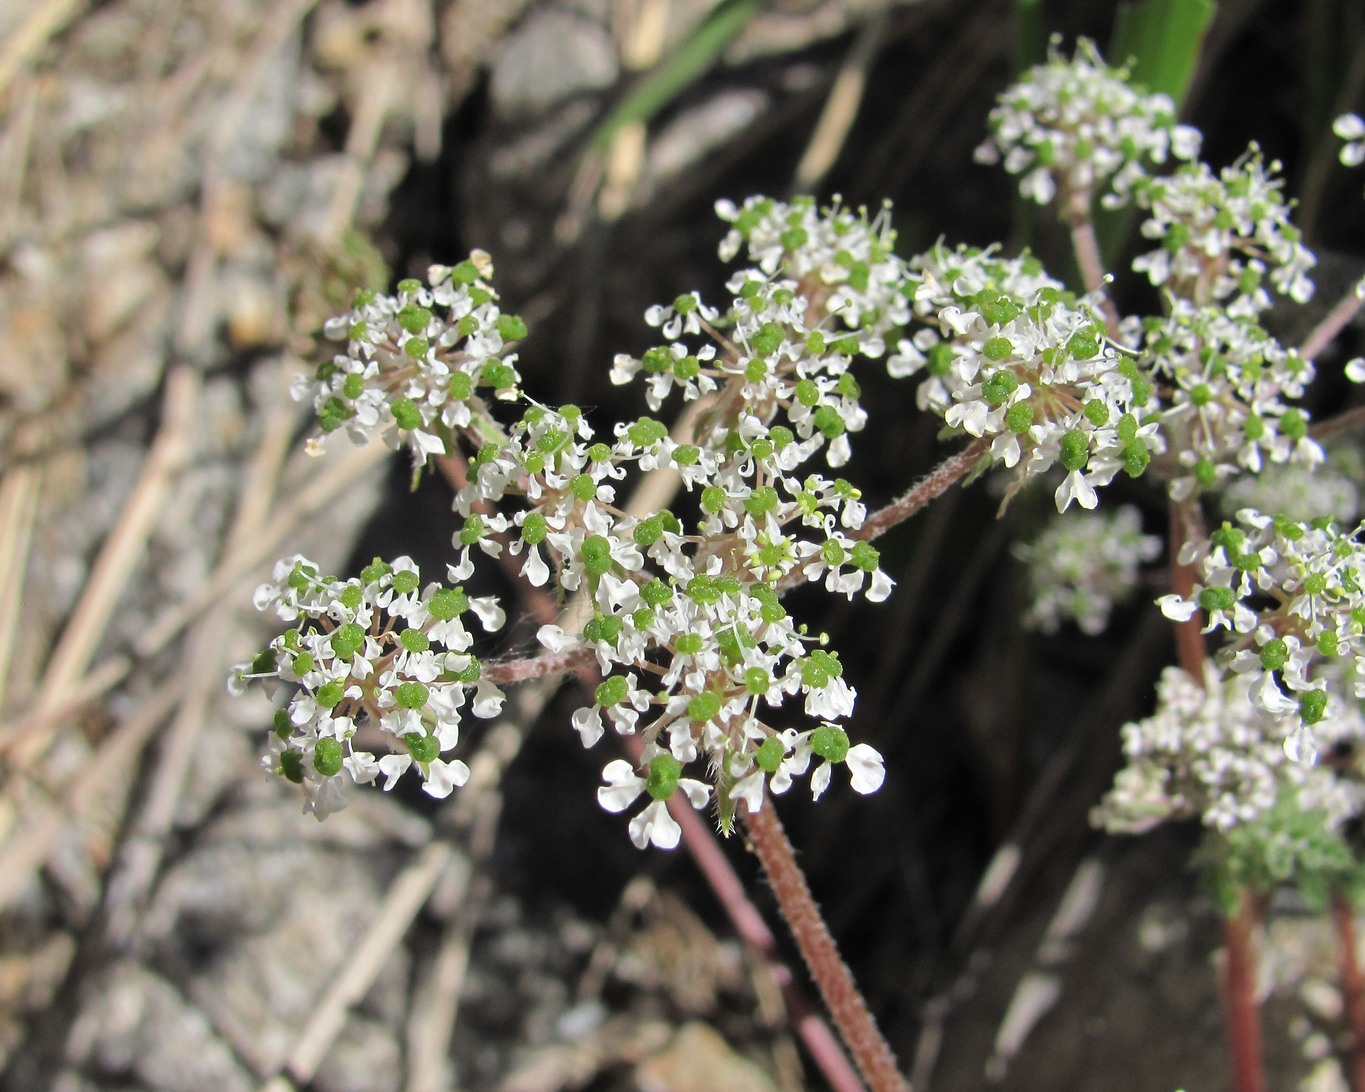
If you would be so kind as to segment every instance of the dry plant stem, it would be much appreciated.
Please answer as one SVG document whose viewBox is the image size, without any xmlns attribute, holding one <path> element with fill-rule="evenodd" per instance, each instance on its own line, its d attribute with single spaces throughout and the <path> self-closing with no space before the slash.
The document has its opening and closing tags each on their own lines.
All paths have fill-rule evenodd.
<svg viewBox="0 0 1365 1092">
<path fill-rule="evenodd" d="M 1105 289 L 1105 271 L 1090 213 L 1091 193 L 1087 192 L 1068 192 L 1066 196 L 1066 212 L 1070 227 L 1073 249 L 1086 291 L 1099 294 L 1099 301 L 1109 337 L 1117 341 L 1119 330 L 1119 317 Z"/>
<path fill-rule="evenodd" d="M 32 7 L 27 17 L 0 47 L 0 96 L 5 91 L 17 73 L 34 59 L 44 46 L 70 22 L 79 15 L 85 4 L 84 0 L 45 0 Z"/>
<path fill-rule="evenodd" d="M 43 465 L 27 465 L 22 456 L 41 444 L 46 428 L 45 422 L 29 421 L 20 429 L 14 445 L 19 458 L 0 479 L 0 572 L 9 575 L 0 591 L 0 708 L 4 708 L 10 673 L 11 657 L 16 645 L 22 613 L 23 589 L 31 541 L 38 510 L 44 472 Z"/>
<path fill-rule="evenodd" d="M 1259 1014 L 1256 993 L 1256 966 L 1253 934 L 1256 922 L 1254 899 L 1249 890 L 1243 889 L 1238 894 L 1238 907 L 1234 914 L 1223 918 L 1222 927 L 1226 949 L 1224 973 L 1224 1003 L 1231 1059 L 1233 1092 L 1265 1092 L 1264 1076 L 1262 1067 Z"/>
<path fill-rule="evenodd" d="M 1342 297 L 1314 328 L 1299 348 L 1299 354 L 1308 360 L 1314 360 L 1319 353 L 1330 344 L 1347 324 L 1354 318 L 1365 302 L 1354 289 Z"/>
<path fill-rule="evenodd" d="M 869 71 L 880 47 L 887 20 L 886 12 L 882 11 L 867 21 L 835 78 L 816 128 L 796 169 L 791 190 L 796 193 L 816 192 L 846 145 L 849 133 L 864 98 Z"/>
<path fill-rule="evenodd" d="M 758 812 L 745 814 L 745 822 L 754 852 L 759 857 L 782 913 L 841 1035 L 871 1092 L 910 1092 L 910 1084 L 900 1071 L 896 1059 L 866 1005 L 822 917 L 794 855 L 794 851 L 770 799 L 766 799 Z"/>
<path fill-rule="evenodd" d="M 1348 1074 L 1351 1092 L 1365 1092 L 1365 980 L 1362 976 L 1356 947 L 1355 914 L 1349 900 L 1341 890 L 1333 890 L 1332 913 L 1338 937 L 1338 955 L 1340 983 L 1343 996 L 1345 1018 L 1350 1039 Z"/>
</svg>

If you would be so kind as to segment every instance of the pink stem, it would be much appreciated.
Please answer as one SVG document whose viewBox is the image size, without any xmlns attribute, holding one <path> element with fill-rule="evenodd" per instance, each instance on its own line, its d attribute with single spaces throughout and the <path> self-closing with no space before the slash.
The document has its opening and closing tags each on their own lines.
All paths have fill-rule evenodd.
<svg viewBox="0 0 1365 1092">
<path fill-rule="evenodd" d="M 1090 213 L 1091 194 L 1087 191 L 1067 192 L 1065 199 L 1067 219 L 1069 223 L 1074 254 L 1087 293 L 1098 293 L 1107 331 L 1111 339 L 1117 339 L 1119 332 L 1119 316 L 1105 289 L 1105 272 L 1102 258 Z"/>
<path fill-rule="evenodd" d="M 1332 309 L 1312 330 L 1299 349 L 1300 355 L 1307 360 L 1314 360 L 1319 353 L 1336 338 L 1339 333 L 1354 317 L 1365 302 L 1353 289 L 1334 305 Z"/>
</svg>

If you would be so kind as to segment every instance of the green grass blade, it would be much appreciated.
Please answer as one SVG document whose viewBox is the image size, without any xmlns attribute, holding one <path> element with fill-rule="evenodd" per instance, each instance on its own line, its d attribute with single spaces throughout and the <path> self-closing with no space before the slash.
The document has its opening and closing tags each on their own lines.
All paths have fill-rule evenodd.
<svg viewBox="0 0 1365 1092">
<path fill-rule="evenodd" d="M 1141 0 L 1119 7 L 1108 60 L 1117 67 L 1132 59 L 1131 78 L 1150 92 L 1164 92 L 1180 106 L 1192 80 L 1202 47 L 1204 35 L 1214 15 L 1215 0 Z"/>
<path fill-rule="evenodd" d="M 763 5 L 763 0 L 728 0 L 699 25 L 674 53 L 646 76 L 613 111 L 597 130 L 592 139 L 592 146 L 600 151 L 608 147 L 618 131 L 625 126 L 637 122 L 646 122 L 707 71 L 728 45 L 743 29 Z"/>
</svg>

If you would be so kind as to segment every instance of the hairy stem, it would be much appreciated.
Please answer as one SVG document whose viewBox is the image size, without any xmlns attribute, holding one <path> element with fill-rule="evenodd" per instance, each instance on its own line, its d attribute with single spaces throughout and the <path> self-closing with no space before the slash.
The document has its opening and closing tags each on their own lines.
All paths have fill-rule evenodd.
<svg viewBox="0 0 1365 1092">
<path fill-rule="evenodd" d="M 897 1061 L 870 1012 L 821 915 L 770 798 L 766 798 L 758 813 L 744 813 L 751 846 L 762 864 L 780 908 L 840 1034 L 855 1063 L 872 1092 L 910 1092 L 909 1082 L 900 1072 Z"/>
<path fill-rule="evenodd" d="M 1336 433 L 1365 427 L 1365 407 L 1357 407 L 1330 418 L 1318 422 L 1310 428 L 1310 435 L 1315 439 L 1321 439 L 1326 436 Z"/>
<path fill-rule="evenodd" d="M 1256 993 L 1256 959 L 1253 935 L 1256 919 L 1253 896 L 1245 887 L 1239 891 L 1237 911 L 1221 921 L 1226 950 L 1226 962 L 1224 970 L 1224 1004 L 1231 1063 L 1233 1092 L 1264 1092 L 1259 1014 Z"/>
<path fill-rule="evenodd" d="M 1353 908 L 1341 889 L 1335 889 L 1332 898 L 1332 914 L 1338 938 L 1338 959 L 1340 983 L 1344 1004 L 1344 1014 L 1350 1038 L 1349 1061 L 1346 1067 L 1352 1092 L 1365 1092 L 1365 981 L 1362 977 L 1356 947 L 1355 916 Z"/>
<path fill-rule="evenodd" d="M 1170 503 L 1170 523 L 1169 538 L 1171 591 L 1187 600 L 1192 598 L 1195 581 L 1194 565 L 1181 562 L 1179 556 L 1183 545 L 1203 537 L 1202 519 L 1196 501 L 1172 501 Z M 1204 615 L 1202 610 L 1197 612 L 1187 621 L 1174 623 L 1178 665 L 1198 685 L 1203 685 L 1206 650 L 1202 631 Z"/>
<path fill-rule="evenodd" d="M 1067 192 L 1065 199 L 1073 249 L 1086 292 L 1097 294 L 1109 337 L 1117 340 L 1119 332 L 1119 316 L 1106 290 L 1106 281 L 1104 265 L 1090 212 L 1091 193 L 1085 192 Z"/>
<path fill-rule="evenodd" d="M 788 1014 L 812 1061 L 834 1092 L 862 1092 L 862 1085 L 832 1030 L 815 1011 L 780 955 L 776 940 L 717 841 L 715 834 L 679 793 L 668 801 L 669 810 L 681 827 L 683 844 L 724 909 L 742 940 L 761 953 L 782 993 Z M 541 624 L 564 621 L 560 606 L 547 591 L 529 584 L 509 550 L 506 535 L 496 536 L 505 545 L 497 560 L 523 603 Z M 577 661 L 564 668 L 573 671 L 589 700 L 601 676 L 590 650 L 578 649 Z M 467 483 L 467 463 L 458 453 L 438 460 L 438 465 L 457 492 Z M 637 735 L 620 737 L 620 742 L 638 766 L 642 764 L 644 741 Z M 649 506 L 652 501 L 643 487 L 629 502 L 632 507 Z M 548 663 L 547 656 L 514 662 L 526 665 Z M 492 677 L 494 667 L 509 668 L 512 664 L 484 666 L 487 677 Z M 657 470 L 646 479 L 658 481 L 661 476 Z M 479 501 L 475 510 L 486 510 L 487 506 Z M 665 496 L 658 507 L 668 504 Z"/>
<path fill-rule="evenodd" d="M 900 498 L 869 516 L 860 528 L 850 534 L 850 538 L 866 540 L 874 539 L 915 514 L 957 482 L 971 470 L 979 458 L 989 450 L 990 438 L 982 437 L 976 439 L 961 451 L 945 459 L 926 477 Z"/>
<path fill-rule="evenodd" d="M 490 662 L 482 664 L 482 678 L 499 686 L 517 683 L 554 674 L 560 674 L 594 665 L 593 651 L 583 648 L 573 648 L 559 653 L 549 652 L 527 658 Z"/>
<path fill-rule="evenodd" d="M 1255 983 L 1255 911 L 1252 893 L 1243 887 L 1239 890 L 1237 911 L 1222 922 L 1226 951 L 1223 997 L 1234 1092 L 1264 1092 L 1259 1011 Z M 1170 566 L 1172 591 L 1187 599 L 1192 596 L 1195 578 L 1193 565 L 1179 561 L 1182 544 L 1204 537 L 1200 510 L 1197 501 L 1170 501 Z M 1175 623 L 1178 664 L 1197 685 L 1203 685 L 1206 650 L 1201 629 L 1204 613 L 1198 610 L 1188 621 Z"/>
</svg>

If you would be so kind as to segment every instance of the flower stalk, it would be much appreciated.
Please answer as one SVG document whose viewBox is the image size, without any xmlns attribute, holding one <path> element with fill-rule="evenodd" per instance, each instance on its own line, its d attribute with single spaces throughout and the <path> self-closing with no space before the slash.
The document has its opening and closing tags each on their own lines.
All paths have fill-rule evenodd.
<svg viewBox="0 0 1365 1092">
<path fill-rule="evenodd" d="M 1254 937 L 1256 915 L 1253 895 L 1244 887 L 1238 891 L 1236 910 L 1221 920 L 1226 956 L 1224 968 L 1224 1004 L 1230 1054 L 1230 1061 L 1233 1092 L 1264 1092 L 1265 1086 L 1262 1062 L 1261 1037 L 1256 981 L 1256 963 Z"/>
<path fill-rule="evenodd" d="M 771 799 L 767 799 L 757 812 L 744 815 L 751 846 L 761 862 L 782 913 L 846 1047 L 872 1092 L 911 1092 L 908 1080 L 902 1075 L 894 1055 L 871 1014 L 815 902 Z"/>
<path fill-rule="evenodd" d="M 1351 1092 L 1365 1092 L 1365 979 L 1362 975 L 1357 951 L 1355 911 L 1345 893 L 1338 887 L 1333 891 L 1331 912 L 1338 941 L 1339 982 L 1343 997 L 1344 1016 L 1349 1043 L 1346 1068 Z"/>
</svg>

